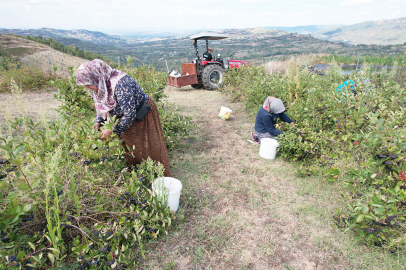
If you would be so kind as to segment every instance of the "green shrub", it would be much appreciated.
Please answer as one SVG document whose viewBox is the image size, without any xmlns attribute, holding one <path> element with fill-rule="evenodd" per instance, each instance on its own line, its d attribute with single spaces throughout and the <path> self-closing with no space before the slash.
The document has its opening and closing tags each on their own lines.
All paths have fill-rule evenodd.
<svg viewBox="0 0 406 270">
<path fill-rule="evenodd" d="M 1 73 L 0 78 L 0 92 L 10 92 L 10 84 L 12 77 L 22 89 L 26 91 L 40 90 L 47 86 L 52 78 L 47 74 L 43 72 L 40 68 L 23 66 L 21 67 L 9 68 Z"/>
<path fill-rule="evenodd" d="M 297 160 L 303 164 L 298 173 L 303 176 L 319 173 L 331 181 L 342 181 L 349 189 L 348 194 L 342 194 L 349 208 L 340 212 L 334 217 L 339 227 L 354 229 L 365 243 L 385 247 L 393 251 L 405 244 L 406 188 L 406 152 L 406 106 L 404 82 L 404 70 L 396 67 L 388 71 L 384 69 L 380 74 L 372 72 L 370 68 L 364 67 L 361 72 L 343 76 L 340 68 L 332 62 L 333 67 L 323 76 L 312 73 L 298 65 L 291 65 L 286 76 L 265 74 L 263 67 L 245 66 L 236 70 L 230 70 L 227 74 L 225 91 L 235 99 L 245 102 L 246 108 L 253 113 L 257 112 L 268 95 L 282 99 L 289 115 L 296 125 L 281 124 L 281 129 L 285 132 L 278 139 L 282 156 L 290 160 Z M 348 87 L 336 92 L 337 86 L 350 79 L 358 85 L 354 89 Z M 371 82 L 362 83 L 367 77 Z"/>
<path fill-rule="evenodd" d="M 53 86 L 60 89 L 56 97 L 64 103 L 60 106 L 61 119 L 49 125 L 44 114 L 42 123 L 35 123 L 31 120 L 22 118 L 10 123 L 14 136 L 0 138 L 0 196 L 0 230 L 2 245 L 0 252 L 0 269 L 48 269 L 52 267 L 63 269 L 135 269 L 138 260 L 145 256 L 143 246 L 145 242 L 154 241 L 159 235 L 166 234 L 169 226 L 175 217 L 172 211 L 152 194 L 151 187 L 152 181 L 163 176 L 164 166 L 149 159 L 132 171 L 126 168 L 122 143 L 114 134 L 108 141 L 100 141 L 100 132 L 93 129 L 92 124 L 94 116 L 92 99 L 84 89 L 75 85 L 75 78 L 59 79 L 53 82 Z M 166 108 L 162 119 L 169 117 L 182 119 L 182 125 L 175 121 L 163 124 L 166 137 L 169 129 L 178 134 L 187 135 L 186 128 L 190 125 L 174 110 Z M 152 91 L 158 90 L 163 85 L 150 83 Z M 158 98 L 160 105 L 165 104 L 163 100 Z M 112 128 L 108 123 L 104 128 Z M 176 145 L 171 141 L 169 147 Z M 145 68 L 141 73 L 148 72 Z"/>
</svg>

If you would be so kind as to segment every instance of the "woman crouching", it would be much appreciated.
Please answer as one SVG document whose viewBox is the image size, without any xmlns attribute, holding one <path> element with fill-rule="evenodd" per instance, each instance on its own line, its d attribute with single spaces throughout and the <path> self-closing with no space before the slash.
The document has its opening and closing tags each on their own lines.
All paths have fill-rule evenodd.
<svg viewBox="0 0 406 270">
<path fill-rule="evenodd" d="M 254 142 L 259 143 L 261 139 L 266 138 L 275 138 L 279 135 L 283 133 L 282 131 L 278 130 L 275 126 L 278 118 L 285 122 L 290 123 L 294 122 L 286 115 L 285 111 L 285 107 L 283 103 L 280 99 L 270 96 L 265 101 L 263 105 L 259 110 L 256 116 L 255 125 L 255 135 L 251 133 L 252 138 Z"/>
<path fill-rule="evenodd" d="M 134 151 L 125 155 L 128 164 L 134 166 L 140 163 L 150 157 L 153 161 L 158 161 L 165 167 L 164 176 L 171 177 L 168 155 L 161 124 L 156 106 L 154 102 L 141 88 L 135 80 L 125 73 L 117 69 L 113 69 L 107 64 L 101 60 L 95 58 L 95 60 L 83 63 L 77 70 L 76 79 L 77 85 L 83 85 L 87 88 L 92 90 L 92 94 L 97 114 L 94 124 L 94 129 L 99 129 L 100 125 L 106 120 L 108 115 L 112 116 L 116 115 L 119 119 L 113 130 L 102 130 L 101 139 L 104 140 L 114 132 L 123 140 L 123 144 Z"/>
</svg>

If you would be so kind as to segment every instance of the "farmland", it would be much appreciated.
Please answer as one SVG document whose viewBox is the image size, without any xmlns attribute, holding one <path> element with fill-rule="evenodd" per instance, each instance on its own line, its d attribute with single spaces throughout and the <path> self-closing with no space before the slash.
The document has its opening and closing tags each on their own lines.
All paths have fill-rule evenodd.
<svg viewBox="0 0 406 270">
<path fill-rule="evenodd" d="M 227 86 L 218 92 L 202 90 L 165 88 L 165 74 L 146 66 L 121 68 L 138 81 L 158 105 L 174 176 L 183 182 L 180 210 L 173 214 L 161 204 L 153 204 L 150 189 L 151 182 L 162 173 L 162 168 L 146 161 L 136 172 L 127 171 L 123 157 L 123 149 L 117 137 L 105 142 L 99 139 L 100 134 L 91 130 L 94 111 L 91 98 L 84 88 L 75 86 L 75 78 L 52 78 L 48 86 L 57 90 L 53 108 L 58 107 L 59 114 L 51 113 L 51 108 L 39 108 L 33 96 L 25 97 L 18 84 L 11 84 L 12 95 L 2 96 L 2 114 L 7 120 L 2 122 L 1 161 L 2 211 L 1 230 L 3 247 L 1 251 L 2 268 L 18 270 L 20 266 L 43 269 L 61 268 L 70 269 L 186 269 L 208 267 L 224 269 L 281 269 L 285 268 L 304 269 L 366 269 L 372 267 L 380 269 L 402 269 L 405 262 L 404 233 L 405 176 L 404 64 L 399 57 L 391 70 L 382 70 L 379 75 L 366 66 L 358 73 L 344 75 L 332 58 L 328 59 L 333 66 L 323 77 L 310 72 L 302 66 L 311 59 L 292 59 L 285 73 L 266 73 L 263 66 L 247 66 L 236 72 L 227 73 Z M 287 107 L 287 113 L 295 122 L 294 126 L 281 124 L 280 153 L 275 161 L 259 160 L 257 147 L 246 142 L 253 127 L 255 113 L 268 95 L 280 97 Z M 232 118 L 227 122 L 216 118 L 220 105 L 233 108 Z M 337 86 L 348 80 L 356 82 L 356 86 L 336 91 Z"/>
</svg>

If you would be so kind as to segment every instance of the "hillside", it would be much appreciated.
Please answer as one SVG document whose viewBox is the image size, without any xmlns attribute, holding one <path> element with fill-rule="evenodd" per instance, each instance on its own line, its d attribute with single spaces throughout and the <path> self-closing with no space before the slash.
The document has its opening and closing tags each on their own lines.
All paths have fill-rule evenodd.
<svg viewBox="0 0 406 270">
<path fill-rule="evenodd" d="M 59 39 L 76 39 L 85 42 L 91 42 L 97 44 L 115 44 L 126 43 L 132 40 L 128 38 L 126 39 L 119 36 L 111 35 L 96 31 L 91 31 L 82 29 L 78 30 L 62 30 L 49 28 L 31 29 L 26 30 L 20 29 L 0 29 L 3 34 L 15 34 L 23 36 L 28 36 L 26 35 L 35 36 L 41 36 L 45 38 L 51 37 L 51 38 L 59 41 Z"/>
<path fill-rule="evenodd" d="M 264 27 L 267 29 L 273 29 L 285 31 L 294 33 L 303 34 L 311 34 L 316 32 L 321 31 L 328 29 L 334 28 L 342 26 L 343 25 L 306 25 L 304 26 L 285 27 L 281 26 L 274 26 Z"/>
<path fill-rule="evenodd" d="M 326 40 L 351 44 L 376 44 L 381 45 L 402 44 L 406 42 L 406 17 L 390 20 L 370 21 L 352 25 L 333 28 L 319 31 L 313 34 L 314 37 Z"/>
<path fill-rule="evenodd" d="M 49 46 L 14 36 L 8 35 L 6 36 L 0 35 L 0 46 L 10 55 L 16 58 L 22 65 L 38 67 L 42 69 L 45 72 L 49 72 L 49 65 L 54 66 L 58 68 L 56 74 L 63 76 L 67 76 L 69 74 L 68 67 L 73 66 L 76 70 L 80 64 L 88 60 L 63 53 L 54 49 Z M 49 64 L 48 63 L 49 58 Z"/>
</svg>

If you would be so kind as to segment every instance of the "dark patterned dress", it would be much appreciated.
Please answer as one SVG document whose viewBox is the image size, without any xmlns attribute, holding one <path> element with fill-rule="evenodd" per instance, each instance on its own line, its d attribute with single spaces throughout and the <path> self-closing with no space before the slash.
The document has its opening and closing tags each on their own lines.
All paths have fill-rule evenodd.
<svg viewBox="0 0 406 270">
<path fill-rule="evenodd" d="M 165 169 L 164 176 L 171 176 L 168 156 L 158 112 L 155 104 L 146 93 L 144 93 L 138 83 L 128 75 L 124 75 L 116 84 L 114 96 L 117 106 L 108 112 L 112 116 L 116 115 L 119 119 L 113 130 L 123 141 L 124 145 L 126 145 L 131 149 L 135 150 L 131 153 L 126 153 L 127 164 L 135 166 L 150 157 L 154 160 L 158 161 L 164 165 Z M 141 121 L 135 121 L 137 108 L 145 102 L 152 108 Z M 98 114 L 94 123 L 103 123 L 104 119 Z"/>
</svg>

